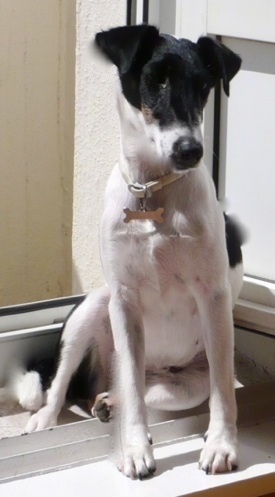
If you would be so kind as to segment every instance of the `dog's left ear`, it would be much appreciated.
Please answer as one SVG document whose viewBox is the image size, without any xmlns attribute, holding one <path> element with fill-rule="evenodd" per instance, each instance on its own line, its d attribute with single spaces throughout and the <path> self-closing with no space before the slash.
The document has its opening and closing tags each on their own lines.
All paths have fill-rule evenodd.
<svg viewBox="0 0 275 497">
<path fill-rule="evenodd" d="M 229 82 L 239 70 L 241 65 L 241 57 L 219 42 L 208 37 L 200 37 L 197 43 L 199 50 L 199 54 L 205 66 L 209 72 L 213 81 L 213 87 L 217 79 L 222 79 L 223 83 L 223 88 L 226 95 L 229 96 Z"/>
<path fill-rule="evenodd" d="M 159 32 L 154 26 L 146 25 L 137 25 L 133 26 L 124 26 L 97 33 L 95 37 L 95 44 L 100 50 L 110 61 L 116 65 L 119 71 L 120 75 L 125 75 L 135 64 L 135 69 L 141 69 L 143 66 L 150 58 L 154 49 L 156 42 L 159 38 Z"/>
<path fill-rule="evenodd" d="M 110 61 L 117 66 L 121 82 L 123 92 L 129 103 L 140 109 L 141 103 L 140 99 L 139 86 L 141 73 L 144 66 L 149 60 L 159 39 L 159 31 L 154 26 L 144 25 L 137 25 L 133 26 L 125 26 L 111 29 L 108 31 L 97 33 L 95 37 L 95 44 L 102 54 Z"/>
</svg>

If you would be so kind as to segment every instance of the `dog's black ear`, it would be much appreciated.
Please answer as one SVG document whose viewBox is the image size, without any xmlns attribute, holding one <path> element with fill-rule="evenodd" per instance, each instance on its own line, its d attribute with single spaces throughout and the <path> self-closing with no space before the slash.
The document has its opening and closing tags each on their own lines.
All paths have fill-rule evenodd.
<svg viewBox="0 0 275 497">
<path fill-rule="evenodd" d="M 129 26 L 114 28 L 108 31 L 97 33 L 95 39 L 95 44 L 104 55 L 113 63 L 117 66 L 121 82 L 123 92 L 126 98 L 131 104 L 140 109 L 141 103 L 139 88 L 141 74 L 143 67 L 151 58 L 156 45 L 159 39 L 159 32 L 154 26 L 144 25 L 138 25 L 136 26 Z"/>
<path fill-rule="evenodd" d="M 229 81 L 233 78 L 240 68 L 241 64 L 241 58 L 235 53 L 221 43 L 208 37 L 200 37 L 197 43 L 199 50 L 199 54 L 205 66 L 208 70 L 213 80 L 213 87 L 217 79 L 222 79 L 223 83 L 223 88 L 226 95 L 229 96 Z"/>
<path fill-rule="evenodd" d="M 159 32 L 154 26 L 144 25 L 137 25 L 133 26 L 127 26 L 110 29 L 110 30 L 97 33 L 95 37 L 95 42 L 98 47 L 112 63 L 114 63 L 118 68 L 120 75 L 123 75 L 130 71 L 135 65 L 135 72 L 142 69 L 143 65 L 151 58 L 156 42 L 159 37 Z"/>
</svg>

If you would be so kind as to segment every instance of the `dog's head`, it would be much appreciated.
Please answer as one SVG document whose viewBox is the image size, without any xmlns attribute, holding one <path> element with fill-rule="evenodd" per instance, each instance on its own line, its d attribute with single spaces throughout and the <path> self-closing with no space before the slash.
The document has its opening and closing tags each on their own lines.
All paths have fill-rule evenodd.
<svg viewBox="0 0 275 497">
<path fill-rule="evenodd" d="M 138 120 L 142 120 L 150 146 L 159 157 L 172 163 L 174 168 L 181 170 L 186 170 L 192 168 L 198 164 L 203 154 L 202 138 L 200 128 L 203 112 L 210 90 L 215 84 L 218 79 L 222 80 L 224 92 L 229 96 L 229 83 L 240 68 L 241 58 L 222 44 L 208 37 L 201 37 L 196 44 L 186 39 L 178 40 L 171 36 L 160 34 L 156 27 L 145 25 L 114 28 L 105 32 L 98 33 L 95 38 L 96 44 L 102 52 L 118 69 L 123 94 L 129 104 L 139 111 Z"/>
</svg>

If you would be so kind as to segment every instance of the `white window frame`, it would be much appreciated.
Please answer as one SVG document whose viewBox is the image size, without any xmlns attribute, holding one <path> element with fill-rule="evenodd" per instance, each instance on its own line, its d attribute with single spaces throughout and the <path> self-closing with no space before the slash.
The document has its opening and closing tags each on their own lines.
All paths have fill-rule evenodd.
<svg viewBox="0 0 275 497">
<path fill-rule="evenodd" d="M 76 304 L 84 298 L 83 294 L 74 296 L 66 297 L 12 306 L 8 306 L 0 308 L 0 388 L 5 384 L 10 370 L 10 364 L 28 365 L 38 360 L 54 356 L 56 346 L 66 317 Z"/>
<path fill-rule="evenodd" d="M 241 326 L 247 329 L 255 330 L 269 335 L 275 337 L 275 283 L 266 280 L 262 280 L 245 275 L 244 277 L 242 291 L 234 310 L 234 318 L 237 326 Z"/>
</svg>

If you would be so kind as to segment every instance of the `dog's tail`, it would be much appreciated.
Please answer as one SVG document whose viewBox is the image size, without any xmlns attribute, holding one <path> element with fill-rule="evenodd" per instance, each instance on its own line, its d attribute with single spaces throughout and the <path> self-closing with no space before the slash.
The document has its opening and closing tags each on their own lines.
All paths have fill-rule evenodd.
<svg viewBox="0 0 275 497">
<path fill-rule="evenodd" d="M 31 411 L 36 411 L 41 408 L 44 402 L 44 393 L 49 384 L 52 373 L 53 366 L 51 360 L 44 360 L 32 365 L 27 369 L 19 367 L 15 368 L 13 372 L 9 374 L 9 379 L 5 386 L 0 389 L 0 403 L 13 402 L 19 403 L 22 408 Z"/>
<path fill-rule="evenodd" d="M 248 234 L 245 228 L 236 217 L 228 214 L 224 213 L 225 227 L 226 242 L 228 255 L 229 259 L 230 267 L 234 267 L 238 264 L 242 262 L 242 251 L 241 247 L 245 244 L 248 238 Z"/>
<path fill-rule="evenodd" d="M 25 410 L 36 411 L 43 405 L 43 391 L 40 376 L 37 371 L 27 371 L 20 368 L 17 368 L 10 376 L 9 380 L 5 386 L 0 389 L 0 403 L 13 402 L 18 402 Z"/>
</svg>

